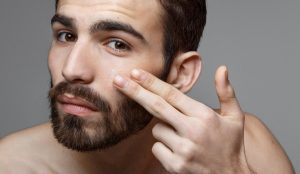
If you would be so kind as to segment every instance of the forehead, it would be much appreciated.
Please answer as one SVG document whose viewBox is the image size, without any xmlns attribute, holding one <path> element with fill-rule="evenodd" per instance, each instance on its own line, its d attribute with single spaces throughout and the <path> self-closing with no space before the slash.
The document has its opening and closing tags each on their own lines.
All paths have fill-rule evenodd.
<svg viewBox="0 0 300 174">
<path fill-rule="evenodd" d="M 162 52 L 163 46 L 163 37 L 162 12 L 162 8 L 158 0 L 59 0 L 57 10 L 57 14 L 66 16 L 72 18 L 78 31 L 82 31 L 84 32 L 88 31 L 91 26 L 98 22 L 102 20 L 106 20 L 120 22 L 131 26 L 143 36 L 148 45 L 151 50 L 155 49 L 156 52 Z"/>
<path fill-rule="evenodd" d="M 59 0 L 57 9 L 57 13 L 72 17 L 77 21 L 82 22 L 90 22 L 95 20 L 104 19 L 109 19 L 118 20 L 129 23 L 133 23 L 140 27 L 144 26 L 149 27 L 156 26 L 161 23 L 161 8 L 157 0 Z"/>
<path fill-rule="evenodd" d="M 84 6 L 99 6 L 97 5 L 104 6 L 108 5 L 111 6 L 115 6 L 117 9 L 118 7 L 122 8 L 134 10 L 153 9 L 160 6 L 159 5 L 157 1 L 158 0 L 59 0 L 58 2 L 58 6 L 69 5 L 78 5 L 83 7 Z"/>
</svg>

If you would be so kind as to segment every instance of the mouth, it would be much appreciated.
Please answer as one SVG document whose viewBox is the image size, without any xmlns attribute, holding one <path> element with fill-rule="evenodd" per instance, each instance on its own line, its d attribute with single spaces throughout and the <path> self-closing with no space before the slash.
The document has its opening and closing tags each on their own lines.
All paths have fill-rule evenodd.
<svg viewBox="0 0 300 174">
<path fill-rule="evenodd" d="M 74 115 L 84 117 L 92 115 L 92 113 L 99 112 L 99 110 L 91 103 L 81 98 L 74 96 L 70 94 L 63 94 L 65 95 L 61 95 L 57 98 L 59 106 L 63 111 L 63 112 Z"/>
</svg>

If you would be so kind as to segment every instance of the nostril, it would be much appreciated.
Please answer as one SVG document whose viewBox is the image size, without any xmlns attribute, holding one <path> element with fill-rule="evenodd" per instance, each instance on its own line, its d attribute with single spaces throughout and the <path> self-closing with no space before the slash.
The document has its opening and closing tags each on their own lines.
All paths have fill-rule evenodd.
<svg viewBox="0 0 300 174">
<path fill-rule="evenodd" d="M 66 81 L 70 83 L 74 83 L 87 84 L 92 82 L 93 80 L 93 76 L 92 72 L 86 71 L 78 71 L 75 70 L 71 71 L 64 71 L 63 70 L 62 75 Z"/>
<path fill-rule="evenodd" d="M 84 79 L 72 79 L 74 80 L 70 81 L 70 83 L 79 84 L 85 84 L 89 82 L 82 80 Z"/>
</svg>

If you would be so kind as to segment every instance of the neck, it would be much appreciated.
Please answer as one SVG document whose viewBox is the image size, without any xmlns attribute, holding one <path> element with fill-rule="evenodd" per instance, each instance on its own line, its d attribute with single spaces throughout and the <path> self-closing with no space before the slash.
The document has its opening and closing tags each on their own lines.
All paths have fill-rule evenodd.
<svg viewBox="0 0 300 174">
<path fill-rule="evenodd" d="M 156 140 L 152 137 L 152 130 L 153 126 L 158 122 L 154 117 L 151 122 L 142 130 L 136 134 L 129 137 L 118 144 L 114 146 L 107 149 L 95 152 L 83 153 L 78 154 L 81 159 L 88 163 L 97 163 L 98 166 L 102 168 L 100 169 L 107 172 L 103 173 L 143 173 L 150 167 L 157 162 L 152 154 L 152 147 Z"/>
</svg>

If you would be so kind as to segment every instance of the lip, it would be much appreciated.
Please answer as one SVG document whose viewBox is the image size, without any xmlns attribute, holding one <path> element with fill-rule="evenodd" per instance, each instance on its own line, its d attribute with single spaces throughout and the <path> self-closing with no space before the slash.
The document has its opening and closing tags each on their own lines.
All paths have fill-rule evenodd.
<svg viewBox="0 0 300 174">
<path fill-rule="evenodd" d="M 75 108 L 75 106 L 83 108 L 87 110 L 90 110 L 96 112 L 100 111 L 95 107 L 97 106 L 95 106 L 89 102 L 81 98 L 77 97 L 71 97 L 73 98 L 68 97 L 65 95 L 62 95 L 58 96 L 58 102 L 62 104 L 63 105 L 74 106 Z"/>
</svg>

